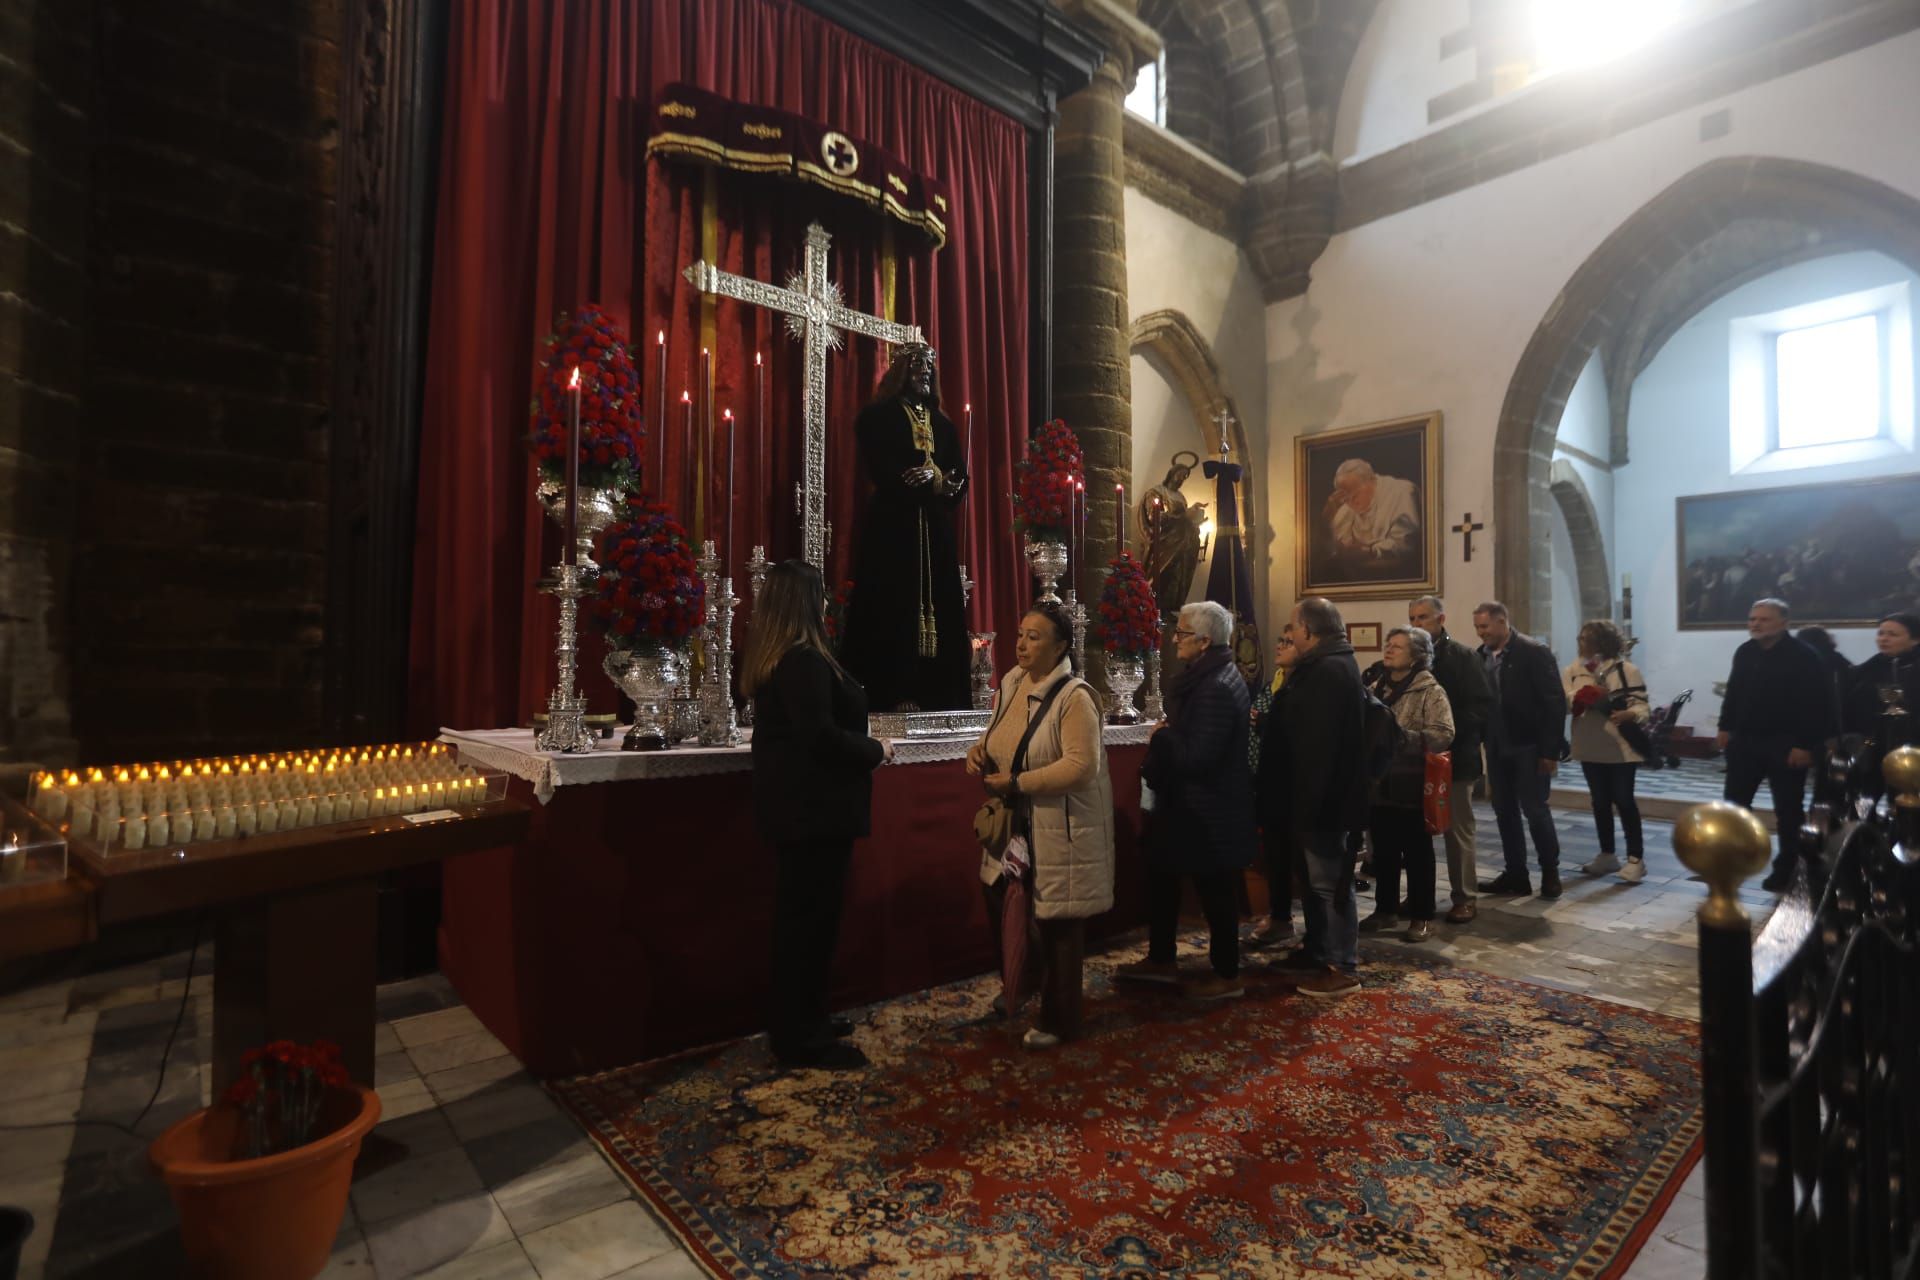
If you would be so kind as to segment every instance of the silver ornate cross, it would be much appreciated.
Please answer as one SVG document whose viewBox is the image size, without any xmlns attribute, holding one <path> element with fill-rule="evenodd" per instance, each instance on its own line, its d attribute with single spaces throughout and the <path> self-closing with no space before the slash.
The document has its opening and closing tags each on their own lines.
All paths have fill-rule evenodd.
<svg viewBox="0 0 1920 1280">
<path fill-rule="evenodd" d="M 807 228 L 803 271 L 790 275 L 785 288 L 726 272 L 702 260 L 685 269 L 684 276 L 701 292 L 769 308 L 787 314 L 789 333 L 804 342 L 804 414 L 802 491 L 803 557 L 810 563 L 824 570 L 829 536 L 825 515 L 826 481 L 826 360 L 829 351 L 840 347 L 842 329 L 894 345 L 925 341 L 920 328 L 888 321 L 844 307 L 840 287 L 826 279 L 830 236 L 817 222 Z"/>
</svg>

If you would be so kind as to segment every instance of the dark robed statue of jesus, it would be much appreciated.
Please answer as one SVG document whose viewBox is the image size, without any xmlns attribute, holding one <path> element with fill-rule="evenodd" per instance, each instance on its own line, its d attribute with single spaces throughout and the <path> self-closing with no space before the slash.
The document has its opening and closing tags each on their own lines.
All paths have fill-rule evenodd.
<svg viewBox="0 0 1920 1280">
<path fill-rule="evenodd" d="M 952 710 L 970 707 L 970 643 L 964 615 L 953 514 L 969 485 L 959 432 L 940 408 L 933 348 L 911 343 L 898 349 L 873 401 L 858 416 L 855 427 L 860 457 L 872 494 L 859 535 L 842 657 L 846 669 L 866 686 L 871 706 L 880 710 Z"/>
</svg>

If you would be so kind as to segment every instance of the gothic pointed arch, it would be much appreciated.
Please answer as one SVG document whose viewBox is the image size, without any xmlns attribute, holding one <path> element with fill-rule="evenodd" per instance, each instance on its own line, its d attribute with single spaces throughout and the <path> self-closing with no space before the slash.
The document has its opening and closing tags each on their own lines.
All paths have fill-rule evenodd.
<svg viewBox="0 0 1920 1280">
<path fill-rule="evenodd" d="M 1645 298 L 1661 296 L 1660 282 L 1702 257 L 1700 251 L 1729 229 L 1756 220 L 1793 227 L 1834 247 L 1875 249 L 1920 272 L 1920 201 L 1856 173 L 1814 163 L 1767 157 L 1730 157 L 1706 163 L 1678 180 L 1626 220 L 1581 264 L 1546 311 L 1513 372 L 1497 424 L 1494 461 L 1495 585 L 1518 627 L 1537 634 L 1551 629 L 1550 542 L 1534 535 L 1552 519 L 1551 467 L 1560 418 L 1579 372 L 1597 349 L 1611 350 L 1632 327 Z M 1725 280 L 1702 276 L 1692 311 L 1726 290 Z M 1728 272 L 1751 272 L 1755 263 L 1730 254 Z"/>
<path fill-rule="evenodd" d="M 1585 483 L 1570 462 L 1563 458 L 1553 460 L 1550 475 L 1550 489 L 1566 527 L 1574 554 L 1574 568 L 1582 621 L 1612 618 L 1611 577 L 1596 507 Z"/>
<path fill-rule="evenodd" d="M 1210 456 L 1220 455 L 1221 435 L 1216 415 L 1224 409 L 1233 423 L 1227 435 L 1235 458 L 1245 464 L 1249 456 L 1245 425 L 1231 395 L 1226 391 L 1221 371 L 1209 344 L 1185 314 L 1177 310 L 1160 310 L 1140 316 L 1130 327 L 1130 352 L 1150 358 L 1178 389 L 1207 442 Z M 1251 468 L 1241 490 L 1250 496 L 1254 484 Z"/>
</svg>

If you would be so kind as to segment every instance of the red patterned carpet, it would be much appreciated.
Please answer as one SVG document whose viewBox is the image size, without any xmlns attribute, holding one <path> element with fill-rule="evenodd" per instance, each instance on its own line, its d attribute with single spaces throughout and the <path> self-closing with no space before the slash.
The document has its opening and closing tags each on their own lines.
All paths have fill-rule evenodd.
<svg viewBox="0 0 1920 1280">
<path fill-rule="evenodd" d="M 1089 1036 L 1062 1051 L 1027 1054 L 985 1009 L 997 986 L 985 978 L 872 1007 L 856 1036 L 875 1064 L 863 1074 L 776 1073 L 761 1039 L 557 1084 L 555 1094 L 594 1133 L 701 1262 L 717 1276 L 1006 1277 L 1508 1277 L 1596 1279 L 1621 1275 L 1700 1150 L 1693 1025 L 1567 993 L 1441 966 L 1373 963 L 1363 995 L 1311 1002 L 1253 973 L 1248 998 L 1203 1009 L 1110 986 L 1111 959 L 1089 959 Z"/>
</svg>

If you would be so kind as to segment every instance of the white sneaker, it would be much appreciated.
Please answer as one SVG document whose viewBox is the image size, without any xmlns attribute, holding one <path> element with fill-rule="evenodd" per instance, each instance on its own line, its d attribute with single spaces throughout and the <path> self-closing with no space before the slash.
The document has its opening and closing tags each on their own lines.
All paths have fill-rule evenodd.
<svg viewBox="0 0 1920 1280">
<path fill-rule="evenodd" d="M 1629 858 L 1620 872 L 1621 880 L 1631 884 L 1639 884 L 1645 879 L 1646 871 L 1643 858 Z"/>
<path fill-rule="evenodd" d="M 1036 1027 L 1029 1027 L 1022 1037 L 1022 1045 L 1029 1050 L 1044 1050 L 1054 1048 L 1062 1042 L 1060 1037 Z"/>
<path fill-rule="evenodd" d="M 1581 869 L 1584 874 L 1591 876 L 1605 875 L 1619 871 L 1621 867 L 1620 861 L 1613 853 L 1603 853 L 1588 863 L 1583 865 Z"/>
</svg>

